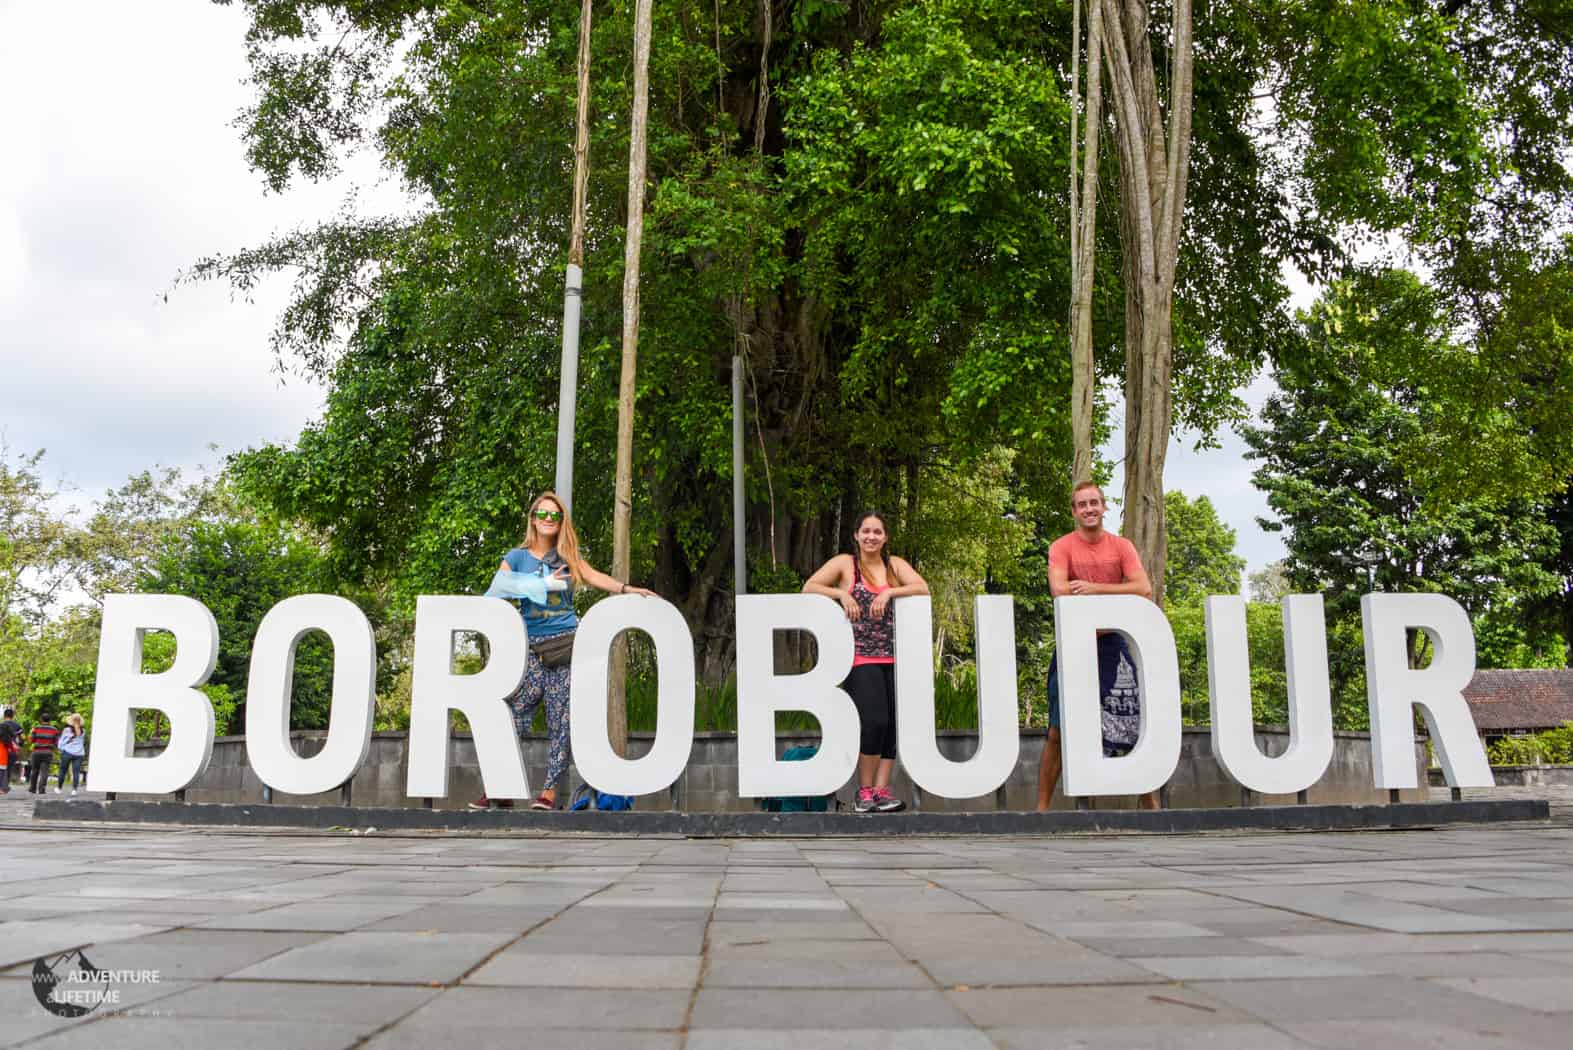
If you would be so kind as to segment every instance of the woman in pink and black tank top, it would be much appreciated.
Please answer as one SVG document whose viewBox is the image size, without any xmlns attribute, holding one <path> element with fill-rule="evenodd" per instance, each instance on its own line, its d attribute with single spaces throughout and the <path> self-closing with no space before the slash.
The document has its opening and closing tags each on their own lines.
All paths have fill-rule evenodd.
<svg viewBox="0 0 1573 1050">
<path fill-rule="evenodd" d="M 890 556 L 886 548 L 888 535 L 883 516 L 870 511 L 859 518 L 854 530 L 854 553 L 835 556 L 810 577 L 803 587 L 804 592 L 824 595 L 840 602 L 852 626 L 855 652 L 852 670 L 843 686 L 858 708 L 861 726 L 860 754 L 858 762 L 859 789 L 855 807 L 858 812 L 895 812 L 905 807 L 890 791 L 896 753 L 895 695 L 893 630 L 895 597 L 929 594 L 927 583 L 904 559 Z"/>
</svg>

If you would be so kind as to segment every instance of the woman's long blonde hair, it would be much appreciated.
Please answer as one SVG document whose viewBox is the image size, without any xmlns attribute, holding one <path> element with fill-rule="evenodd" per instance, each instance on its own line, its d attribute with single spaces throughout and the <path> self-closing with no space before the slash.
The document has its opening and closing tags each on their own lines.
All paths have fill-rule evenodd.
<svg viewBox="0 0 1573 1050">
<path fill-rule="evenodd" d="M 539 494 L 526 512 L 527 528 L 525 536 L 518 546 L 528 548 L 533 545 L 537 537 L 537 530 L 534 512 L 544 501 L 551 500 L 563 514 L 555 548 L 568 566 L 575 584 L 583 584 L 583 561 L 580 553 L 577 535 L 566 507 L 561 499 L 550 489 Z"/>
</svg>

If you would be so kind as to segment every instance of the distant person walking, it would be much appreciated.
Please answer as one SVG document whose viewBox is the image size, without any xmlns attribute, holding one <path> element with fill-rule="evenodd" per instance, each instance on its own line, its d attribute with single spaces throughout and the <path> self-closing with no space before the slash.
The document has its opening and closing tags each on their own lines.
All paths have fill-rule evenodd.
<svg viewBox="0 0 1573 1050">
<path fill-rule="evenodd" d="M 9 793 L 11 775 L 18 769 L 22 728 L 14 719 L 14 708 L 7 706 L 0 715 L 0 795 Z"/>
<path fill-rule="evenodd" d="M 65 717 L 65 727 L 61 730 L 58 743 L 60 760 L 58 777 L 55 790 L 57 794 L 61 793 L 68 767 L 72 771 L 71 796 L 77 795 L 82 776 L 82 769 L 85 753 L 84 720 L 80 714 L 72 713 Z"/>
<path fill-rule="evenodd" d="M 839 602 L 851 624 L 854 641 L 854 664 L 844 686 L 858 708 L 861 729 L 858 771 L 859 788 L 854 808 L 858 812 L 896 812 L 906 807 L 890 790 L 896 755 L 896 724 L 894 658 L 894 597 L 929 594 L 927 583 L 906 560 L 888 554 L 888 529 L 882 515 L 868 511 L 858 518 L 853 533 L 854 553 L 836 555 L 811 576 L 802 588 L 805 593 L 821 594 Z"/>
<path fill-rule="evenodd" d="M 60 729 L 53 725 L 47 714 L 41 717 L 40 723 L 34 726 L 29 735 L 29 741 L 31 748 L 31 758 L 29 776 L 29 790 L 34 794 L 41 794 L 47 792 L 47 785 L 57 747 Z"/>
<path fill-rule="evenodd" d="M 1151 583 L 1133 543 L 1103 528 L 1106 505 L 1101 488 L 1095 482 L 1079 482 L 1072 491 L 1072 511 L 1076 529 L 1052 543 L 1048 557 L 1048 578 L 1052 596 L 1056 596 L 1134 594 L 1151 600 Z M 1129 752 L 1139 738 L 1140 700 L 1136 684 L 1135 665 L 1124 637 L 1116 632 L 1098 632 L 1097 647 L 1104 755 L 1111 757 Z M 1048 678 L 1048 731 L 1040 764 L 1037 810 L 1048 810 L 1061 773 L 1060 703 L 1056 652 L 1051 662 Z M 1147 809 L 1160 808 L 1156 791 L 1140 796 L 1140 804 Z"/>
<path fill-rule="evenodd" d="M 548 733 L 548 762 L 543 788 L 531 804 L 532 810 L 556 809 L 556 788 L 570 762 L 569 739 L 570 658 L 577 618 L 574 606 L 574 587 L 583 584 L 613 594 L 630 593 L 654 597 L 651 591 L 621 582 L 593 568 L 580 554 L 578 538 L 570 518 L 555 494 L 548 491 L 537 497 L 528 510 L 526 536 L 519 546 L 506 554 L 487 594 L 518 601 L 529 639 L 526 675 L 520 687 L 509 699 L 518 736 L 527 734 L 537 708 L 545 704 Z M 482 797 L 469 804 L 473 808 L 488 808 L 494 800 Z M 495 800 L 499 807 L 512 808 L 512 800 Z"/>
</svg>

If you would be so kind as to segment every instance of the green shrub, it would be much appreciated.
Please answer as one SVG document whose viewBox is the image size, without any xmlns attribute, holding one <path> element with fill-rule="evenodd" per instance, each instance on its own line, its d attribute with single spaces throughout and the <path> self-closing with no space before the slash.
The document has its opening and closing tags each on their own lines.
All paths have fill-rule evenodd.
<svg viewBox="0 0 1573 1050">
<path fill-rule="evenodd" d="M 1573 722 L 1569 722 L 1557 728 L 1545 731 L 1537 735 L 1540 742 L 1543 761 L 1549 764 L 1573 764 Z"/>
<path fill-rule="evenodd" d="M 1491 743 L 1487 749 L 1488 758 L 1492 766 L 1506 765 L 1573 764 L 1573 722 L 1568 722 L 1560 727 L 1533 734 L 1505 737 Z"/>
<path fill-rule="evenodd" d="M 1542 760 L 1539 742 L 1534 735 L 1504 737 L 1489 744 L 1487 749 L 1488 759 L 1492 766 L 1536 765 L 1541 764 Z"/>
</svg>

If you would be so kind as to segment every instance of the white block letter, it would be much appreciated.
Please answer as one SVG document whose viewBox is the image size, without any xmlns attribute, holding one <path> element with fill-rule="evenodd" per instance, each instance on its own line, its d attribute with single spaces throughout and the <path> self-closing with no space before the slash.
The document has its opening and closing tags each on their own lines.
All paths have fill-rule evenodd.
<svg viewBox="0 0 1573 1050">
<path fill-rule="evenodd" d="M 989 794 L 1008 779 L 1019 758 L 1019 739 L 1013 603 L 1009 596 L 976 596 L 975 601 L 975 648 L 979 702 L 978 748 L 970 759 L 958 763 L 942 756 L 936 744 L 933 653 L 931 639 L 931 601 L 927 595 L 896 598 L 895 632 L 898 750 L 909 775 L 923 790 L 946 798 L 973 798 Z"/>
<path fill-rule="evenodd" d="M 285 793 L 303 795 L 329 791 L 352 778 L 369 752 L 375 701 L 376 650 L 372 627 L 360 610 L 344 597 L 317 594 L 292 596 L 276 604 L 261 620 L 253 643 L 246 699 L 246 747 L 249 761 L 262 783 Z M 297 648 L 302 638 L 313 630 L 322 630 L 332 641 L 333 675 L 328 736 L 320 753 L 306 760 L 297 755 L 289 738 L 292 681 Z"/>
<path fill-rule="evenodd" d="M 1181 743 L 1180 697 L 1177 653 L 1172 632 L 1158 605 L 1136 595 L 1066 596 L 1054 601 L 1060 693 L 1065 794 L 1070 797 L 1143 794 L 1165 785 L 1177 766 Z M 1128 641 L 1141 700 L 1139 741 L 1126 756 L 1106 759 L 1102 753 L 1102 721 L 1096 635 L 1098 630 L 1118 632 Z"/>
<path fill-rule="evenodd" d="M 662 599 L 633 595 L 606 598 L 594 605 L 579 623 L 574 646 L 570 711 L 571 749 L 580 776 L 602 793 L 636 796 L 650 794 L 667 788 L 681 776 L 690 756 L 694 730 L 695 670 L 692 636 L 678 608 Z M 641 630 L 651 637 L 656 651 L 658 691 L 656 739 L 649 753 L 636 761 L 622 758 L 613 751 L 607 733 L 607 682 L 610 647 L 618 635 L 627 630 Z"/>
<path fill-rule="evenodd" d="M 1412 706 L 1419 704 L 1448 784 L 1455 787 L 1494 787 L 1494 779 L 1463 692 L 1475 673 L 1475 648 L 1472 628 L 1463 607 L 1441 594 L 1368 594 L 1361 603 L 1375 785 L 1379 788 L 1417 788 Z M 1433 656 L 1427 668 L 1409 669 L 1407 629 L 1422 630 L 1431 641 Z"/>
<path fill-rule="evenodd" d="M 737 598 L 738 752 L 739 794 L 743 797 L 824 795 L 836 790 L 854 773 L 859 745 L 859 718 L 850 697 L 840 686 L 851 669 L 854 652 L 851 626 L 840 606 L 821 595 L 750 595 Z M 782 710 L 807 711 L 820 722 L 822 739 L 818 753 L 806 761 L 782 763 L 775 756 L 775 714 Z M 818 646 L 818 662 L 807 673 L 778 676 L 774 670 L 773 632 L 793 629 L 811 632 Z"/>
<path fill-rule="evenodd" d="M 1245 602 L 1240 596 L 1211 596 L 1206 599 L 1206 642 L 1213 750 L 1217 761 L 1231 777 L 1248 789 L 1265 794 L 1293 794 L 1310 787 L 1321 778 L 1331 760 L 1334 745 L 1324 617 L 1321 595 L 1286 595 L 1281 603 L 1286 662 L 1290 743 L 1283 755 L 1269 758 L 1259 750 L 1255 741 Z"/>
<path fill-rule="evenodd" d="M 467 596 L 419 596 L 417 602 L 409 741 L 408 796 L 440 798 L 447 797 L 449 764 L 449 709 L 461 712 L 469 722 L 486 795 L 491 798 L 526 798 L 530 794 L 511 713 L 505 701 L 521 684 L 526 668 L 526 633 L 518 609 L 502 599 Z M 486 666 L 473 675 L 454 675 L 451 668 L 455 632 L 475 632 L 485 637 L 491 651 Z"/>
<path fill-rule="evenodd" d="M 93 714 L 89 789 L 94 791 L 160 794 L 180 791 L 202 774 L 210 760 L 215 728 L 215 715 L 209 699 L 196 688 L 205 683 L 215 667 L 219 640 L 217 624 L 207 608 L 192 598 L 174 595 L 106 595 L 103 612 Z M 168 745 L 160 754 L 134 758 L 134 710 L 159 710 L 169 721 Z M 170 669 L 156 674 L 142 674 L 142 647 L 147 630 L 166 630 L 175 636 L 175 658 Z"/>
</svg>

